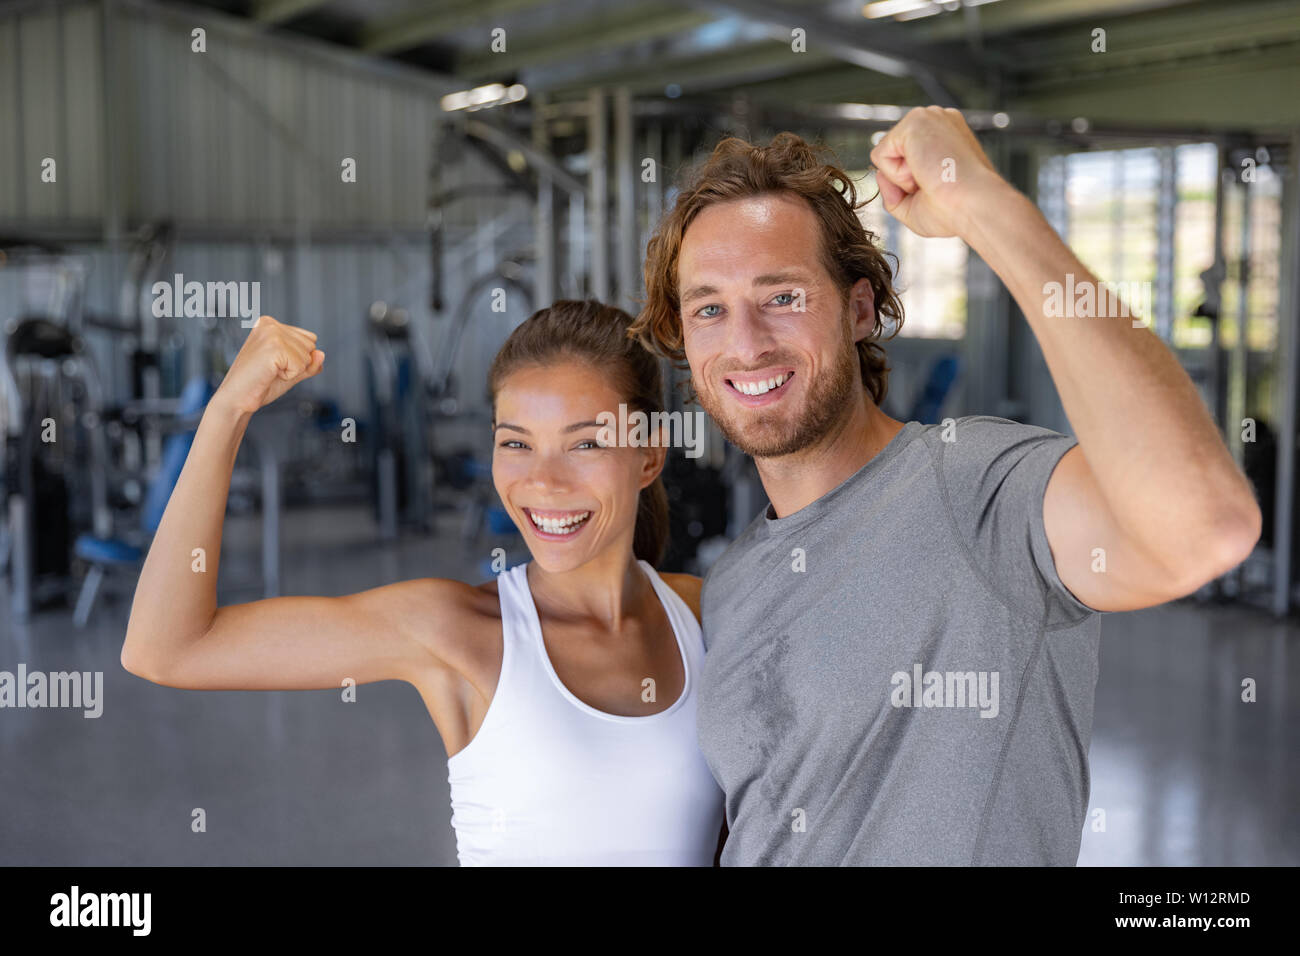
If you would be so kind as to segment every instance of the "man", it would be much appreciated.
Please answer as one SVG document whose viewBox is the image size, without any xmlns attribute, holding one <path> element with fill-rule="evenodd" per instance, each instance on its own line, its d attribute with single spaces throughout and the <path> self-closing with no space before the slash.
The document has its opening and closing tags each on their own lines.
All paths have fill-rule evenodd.
<svg viewBox="0 0 1300 956">
<path fill-rule="evenodd" d="M 699 696 L 699 743 L 726 797 L 727 836 L 722 864 L 1075 864 L 1084 820 L 1101 612 L 1144 608 L 1185 595 L 1244 560 L 1260 534 L 1260 510 L 1186 374 L 1156 336 L 1103 289 L 1028 201 L 996 173 L 958 111 L 930 107 L 910 111 L 870 153 L 885 208 L 920 236 L 960 236 L 1006 283 L 1038 339 L 1077 439 L 987 415 L 932 426 L 895 421 L 880 410 L 889 372 L 879 342 L 883 320 L 902 321 L 887 263 L 859 222 L 848 178 L 794 134 L 780 134 L 766 149 L 728 138 L 681 193 L 647 248 L 647 302 L 635 328 L 649 348 L 689 362 L 693 390 L 729 440 L 754 458 L 770 503 L 709 571 L 702 599 L 707 654 Z M 1060 308 L 1059 289 L 1093 289 L 1094 318 Z"/>
</svg>

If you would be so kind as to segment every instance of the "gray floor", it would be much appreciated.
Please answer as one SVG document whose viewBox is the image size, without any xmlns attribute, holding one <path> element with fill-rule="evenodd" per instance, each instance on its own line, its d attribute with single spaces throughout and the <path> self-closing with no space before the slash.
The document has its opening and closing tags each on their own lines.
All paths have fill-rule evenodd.
<svg viewBox="0 0 1300 956">
<path fill-rule="evenodd" d="M 118 662 L 131 582 L 118 582 L 126 596 L 100 606 L 90 628 L 76 632 L 67 612 L 45 612 L 21 629 L 13 624 L 0 588 L 0 670 L 102 670 L 105 706 L 98 720 L 70 710 L 0 709 L 0 864 L 83 865 L 303 864 L 455 865 L 444 751 L 415 689 L 397 682 L 361 686 L 355 703 L 343 703 L 338 692 L 193 692 L 157 687 L 124 672 Z M 1294 728 L 1300 715 L 1296 627 L 1253 612 L 1207 608 L 1185 603 L 1105 618 L 1091 763 L 1092 798 L 1079 861 L 1081 865 L 1294 865 L 1300 862 L 1300 769 Z M 284 593 L 341 594 L 408 577 L 474 575 L 453 539 L 458 515 L 449 514 L 442 539 L 408 536 L 395 546 L 381 547 L 365 510 L 290 511 L 285 519 Z M 257 522 L 231 519 L 221 582 L 256 573 Z M 1241 681 L 1250 676 L 1258 685 L 1258 703 L 1241 703 Z M 195 807 L 206 811 L 206 833 L 190 831 Z M 222 603 L 259 597 L 248 591 L 223 593 Z"/>
</svg>

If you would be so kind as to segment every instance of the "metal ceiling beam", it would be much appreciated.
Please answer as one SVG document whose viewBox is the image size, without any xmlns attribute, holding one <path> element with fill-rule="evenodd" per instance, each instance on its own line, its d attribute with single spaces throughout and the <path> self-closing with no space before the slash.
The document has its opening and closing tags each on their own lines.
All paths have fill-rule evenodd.
<svg viewBox="0 0 1300 956">
<path fill-rule="evenodd" d="M 864 75 L 862 71 L 838 60 L 826 68 L 797 76 L 758 81 L 747 85 L 744 91 L 756 101 L 794 104 L 877 103 L 922 105 L 928 102 L 923 91 L 912 78 L 901 78 L 870 74 Z"/>
<path fill-rule="evenodd" d="M 1152 65 L 1237 49 L 1249 56 L 1253 48 L 1300 40 L 1300 10 L 1293 4 L 1268 11 L 1267 16 L 1252 17 L 1242 12 L 1244 8 L 1212 9 L 1198 11 L 1195 17 L 1180 13 L 1129 21 L 1111 29 L 1107 53 L 1091 53 L 1089 36 L 1078 32 L 1057 32 L 1002 44 L 998 54 L 1016 67 L 1015 72 L 1058 71 L 1062 68 L 1079 68 L 1090 71 L 1105 71 L 1147 63 Z"/>
<path fill-rule="evenodd" d="M 462 129 L 467 135 L 475 137 L 491 145 L 503 154 L 513 151 L 519 152 L 537 169 L 545 173 L 555 184 L 569 193 L 585 193 L 586 185 L 553 159 L 538 149 L 528 140 L 500 127 L 479 119 L 465 118 L 462 122 Z"/>
<path fill-rule="evenodd" d="M 540 34 L 528 35 L 500 54 L 487 53 L 467 58 L 457 65 L 456 73 L 473 81 L 509 75 L 524 69 L 562 60 L 590 55 L 593 50 L 609 50 L 692 30 L 712 21 L 711 15 L 673 6 L 656 5 L 616 9 L 608 15 L 590 18 L 580 24 L 572 24 Z"/>
<path fill-rule="evenodd" d="M 1253 129 L 1300 125 L 1300 102 L 1292 92 L 1300 83 L 1296 46 L 1291 46 L 1249 54 L 1212 58 L 1203 57 L 1177 64 L 1149 64 L 1144 68 L 1030 77 L 1008 93 L 1008 106 L 1020 106 L 1045 115 L 1083 115 L 1094 121 L 1103 117 L 1136 123 L 1158 117 L 1160 123 L 1187 123 L 1196 119 L 1209 127 Z"/>
<path fill-rule="evenodd" d="M 1130 122 L 1092 121 L 1085 135 L 1072 132 L 1069 121 L 1030 111 L 1004 111 L 961 109 L 972 130 L 995 136 L 1049 140 L 1081 148 L 1104 141 L 1108 148 L 1121 148 L 1113 144 L 1148 146 L 1154 143 L 1227 142 L 1246 145 L 1251 153 L 1257 145 L 1268 145 L 1276 162 L 1286 163 L 1286 143 L 1295 128 L 1283 127 L 1265 131 L 1235 130 L 1196 122 L 1155 126 L 1145 119 Z M 872 130 L 891 128 L 911 107 L 905 104 L 882 104 L 843 103 L 820 105 L 755 104 L 762 122 L 796 129 L 812 123 L 821 128 Z M 634 105 L 636 115 L 661 119 L 707 118 L 728 115 L 735 103 L 730 96 L 672 100 L 638 100 Z"/>
<path fill-rule="evenodd" d="M 685 0 L 692 7 L 744 17 L 765 24 L 773 34 L 788 43 L 794 27 L 804 30 L 810 49 L 822 49 L 856 66 L 893 76 L 911 76 L 935 103 L 946 106 L 960 106 L 957 96 L 938 78 L 940 72 L 958 75 L 970 83 L 980 83 L 984 74 L 966 54 L 961 50 L 939 51 L 918 42 L 896 24 L 877 21 L 857 23 L 832 20 L 815 11 L 798 9 L 765 0 Z"/>
<path fill-rule="evenodd" d="M 379 54 L 399 52 L 442 38 L 446 35 L 520 10 L 539 5 L 539 0 L 449 0 L 434 9 L 423 8 L 369 23 L 361 29 L 358 46 L 365 52 Z M 489 39 L 485 34 L 484 47 Z"/>
<path fill-rule="evenodd" d="M 1042 0 L 1038 2 L 1023 2 L 990 3 L 968 9 L 978 16 L 979 28 L 986 38 L 1007 33 L 1053 27 L 1073 21 L 1083 21 L 1103 27 L 1113 26 L 1116 19 L 1190 4 L 1199 0 Z M 967 28 L 963 17 L 940 15 L 906 23 L 908 33 L 915 38 L 928 42 L 960 41 L 966 37 Z"/>
<path fill-rule="evenodd" d="M 249 14 L 250 19 L 263 24 L 269 25 L 284 22 L 328 4 L 329 0 L 256 0 Z"/>
<path fill-rule="evenodd" d="M 815 52 L 791 56 L 788 46 L 764 39 L 724 53 L 704 57 L 697 55 L 651 62 L 639 61 L 617 69 L 567 78 L 545 88 L 560 90 L 573 90 L 592 85 L 612 86 L 625 85 L 639 93 L 652 92 L 661 96 L 666 85 L 677 84 L 685 95 L 723 85 L 733 86 L 821 68 L 839 61 L 829 53 Z"/>
</svg>

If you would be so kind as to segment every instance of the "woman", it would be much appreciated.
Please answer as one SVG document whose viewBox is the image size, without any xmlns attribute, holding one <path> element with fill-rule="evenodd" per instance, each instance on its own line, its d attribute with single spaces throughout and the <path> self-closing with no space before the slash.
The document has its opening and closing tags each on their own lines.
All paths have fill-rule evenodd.
<svg viewBox="0 0 1300 956">
<path fill-rule="evenodd" d="M 287 597 L 216 607 L 216 564 L 231 470 L 249 416 L 322 368 L 324 358 L 313 333 L 261 316 L 207 409 L 140 576 L 122 655 L 123 667 L 158 684 L 193 689 L 315 689 L 392 679 L 407 680 L 419 690 L 446 746 L 458 854 L 462 864 L 601 864 L 710 865 L 719 846 L 723 798 L 696 746 L 695 685 L 704 652 L 698 622 L 699 578 L 654 571 L 667 540 L 667 502 L 660 478 L 665 449 L 611 445 L 599 419 L 602 412 L 661 410 L 662 381 L 658 362 L 625 334 L 631 317 L 597 302 L 560 301 L 528 318 L 505 342 L 490 371 L 494 442 L 493 479 L 499 496 L 527 542 L 533 560 L 475 587 L 451 579 L 419 578 L 337 598 Z"/>
</svg>

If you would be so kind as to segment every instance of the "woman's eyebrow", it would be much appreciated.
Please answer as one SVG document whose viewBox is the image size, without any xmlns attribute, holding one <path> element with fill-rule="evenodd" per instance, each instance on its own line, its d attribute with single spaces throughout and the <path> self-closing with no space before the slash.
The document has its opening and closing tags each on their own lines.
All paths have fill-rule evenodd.
<svg viewBox="0 0 1300 956">
<path fill-rule="evenodd" d="M 589 427 L 604 427 L 605 423 L 596 420 L 573 423 L 567 426 L 562 430 L 566 433 L 570 433 Z M 518 432 L 524 434 L 531 434 L 528 429 L 516 424 L 505 422 L 499 422 L 494 426 L 494 430 L 506 429 Z"/>
<path fill-rule="evenodd" d="M 565 434 L 590 427 L 604 427 L 604 423 L 597 421 L 586 421 L 569 425 L 564 430 Z"/>
</svg>

